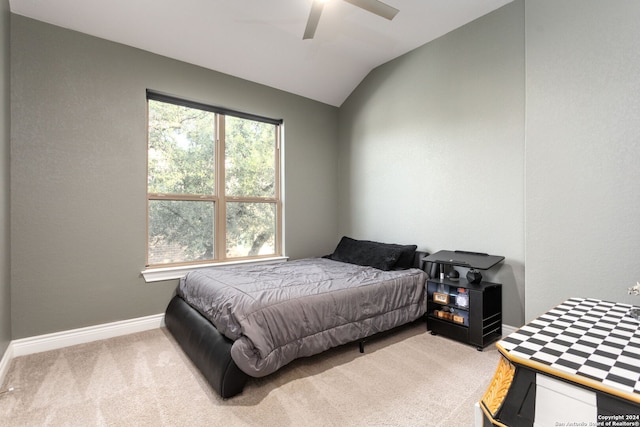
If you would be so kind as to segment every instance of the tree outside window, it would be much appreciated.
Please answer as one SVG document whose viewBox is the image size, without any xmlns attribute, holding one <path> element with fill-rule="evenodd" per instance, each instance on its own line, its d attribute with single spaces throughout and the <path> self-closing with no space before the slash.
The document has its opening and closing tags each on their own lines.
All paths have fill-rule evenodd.
<svg viewBox="0 0 640 427">
<path fill-rule="evenodd" d="M 253 117 L 247 114 L 237 114 L 212 107 L 167 97 L 148 92 L 148 243 L 147 264 L 153 266 L 209 262 L 280 255 L 281 211 L 279 184 L 279 151 L 280 125 L 278 121 Z"/>
</svg>

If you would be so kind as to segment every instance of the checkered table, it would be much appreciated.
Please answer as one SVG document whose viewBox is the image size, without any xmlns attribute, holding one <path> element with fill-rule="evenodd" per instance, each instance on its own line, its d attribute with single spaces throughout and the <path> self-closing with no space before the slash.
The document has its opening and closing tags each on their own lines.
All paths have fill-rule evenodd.
<svg viewBox="0 0 640 427">
<path fill-rule="evenodd" d="M 615 394 L 636 402 L 640 402 L 640 322 L 627 315 L 632 305 L 609 302 L 593 299 L 571 298 L 521 328 L 497 343 L 497 347 L 506 357 L 514 362 L 531 366 L 549 374 L 568 379 L 574 378 L 578 382 L 603 391 Z"/>
</svg>

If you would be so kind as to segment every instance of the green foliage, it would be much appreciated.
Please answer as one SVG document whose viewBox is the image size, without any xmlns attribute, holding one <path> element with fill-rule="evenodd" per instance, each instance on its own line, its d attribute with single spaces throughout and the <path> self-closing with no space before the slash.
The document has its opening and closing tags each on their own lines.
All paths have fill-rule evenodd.
<svg viewBox="0 0 640 427">
<path fill-rule="evenodd" d="M 150 200 L 149 205 L 149 263 L 156 264 L 213 259 L 214 251 L 214 203 L 206 201 L 184 201 L 162 200 Z"/>
<path fill-rule="evenodd" d="M 240 196 L 275 197 L 275 125 L 228 116 L 226 117 L 225 168 L 226 179 L 225 190 L 227 196 Z"/>
<path fill-rule="evenodd" d="M 275 197 L 275 153 L 276 129 L 274 125 L 234 117 L 226 116 L 225 155 L 225 192 L 227 196 L 252 197 Z M 257 255 L 264 244 L 274 249 L 275 241 L 275 203 L 257 203 L 236 202 L 227 204 L 227 257 Z"/>
<path fill-rule="evenodd" d="M 229 202 L 227 205 L 227 233 L 226 237 L 227 257 L 250 256 L 258 255 L 260 251 L 263 247 L 271 248 L 271 253 L 274 253 L 276 226 L 276 211 L 274 203 L 263 203 Z"/>
<path fill-rule="evenodd" d="M 149 155 L 148 188 L 151 193 L 214 195 L 214 188 L 215 126 L 215 115 L 210 112 L 149 100 Z"/>
<path fill-rule="evenodd" d="M 202 110 L 149 100 L 148 192 L 163 200 L 149 200 L 149 264 L 156 264 L 214 259 L 214 233 L 215 215 L 226 215 L 227 233 L 225 237 L 227 257 L 254 256 L 265 250 L 271 253 L 275 252 L 276 211 L 273 199 L 276 194 L 276 129 L 274 125 L 225 115 L 225 160 L 217 164 L 225 168 L 225 195 L 251 199 L 227 202 L 227 213 L 216 213 L 216 203 L 210 199 L 221 195 L 216 193 L 215 180 L 216 154 L 215 135 L 215 114 Z M 272 199 L 263 202 L 255 197 Z M 175 200 L 186 197 L 194 200 Z"/>
</svg>

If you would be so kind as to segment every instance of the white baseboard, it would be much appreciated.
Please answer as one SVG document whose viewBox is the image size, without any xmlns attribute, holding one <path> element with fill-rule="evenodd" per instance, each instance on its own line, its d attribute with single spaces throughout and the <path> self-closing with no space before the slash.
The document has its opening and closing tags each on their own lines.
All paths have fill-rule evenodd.
<svg viewBox="0 0 640 427">
<path fill-rule="evenodd" d="M 0 387 L 4 382 L 5 377 L 8 372 L 11 360 L 15 357 L 27 355 L 100 340 L 163 327 L 164 323 L 164 313 L 139 318 L 115 322 L 32 337 L 11 341 L 0 362 Z"/>
<path fill-rule="evenodd" d="M 510 334 L 514 332 L 518 329 L 520 328 L 504 324 L 502 326 L 502 336 L 505 337 Z"/>
<path fill-rule="evenodd" d="M 483 415 L 481 407 L 479 402 L 476 402 L 474 406 L 474 427 L 483 427 Z"/>
<path fill-rule="evenodd" d="M 13 358 L 13 346 L 11 342 L 10 342 L 3 356 L 0 360 L 0 390 L 4 383 L 4 379 L 9 369 L 11 361 Z"/>
<path fill-rule="evenodd" d="M 70 346 L 115 337 L 157 328 L 164 326 L 164 313 L 150 316 L 104 324 L 26 338 L 11 341 L 13 349 L 13 357 L 21 356 Z"/>
</svg>

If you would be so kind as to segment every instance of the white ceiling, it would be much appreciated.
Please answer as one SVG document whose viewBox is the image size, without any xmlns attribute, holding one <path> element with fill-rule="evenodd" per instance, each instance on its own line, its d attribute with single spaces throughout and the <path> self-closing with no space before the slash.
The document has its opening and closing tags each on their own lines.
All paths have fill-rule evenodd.
<svg viewBox="0 0 640 427">
<path fill-rule="evenodd" d="M 400 11 L 391 22 L 341 0 L 333 0 L 325 5 L 314 39 L 301 40 L 313 0 L 10 0 L 10 10 L 14 13 L 232 75 L 336 106 L 342 103 L 372 69 L 449 32 L 512 1 L 508 0 L 385 0 Z"/>
</svg>

